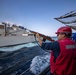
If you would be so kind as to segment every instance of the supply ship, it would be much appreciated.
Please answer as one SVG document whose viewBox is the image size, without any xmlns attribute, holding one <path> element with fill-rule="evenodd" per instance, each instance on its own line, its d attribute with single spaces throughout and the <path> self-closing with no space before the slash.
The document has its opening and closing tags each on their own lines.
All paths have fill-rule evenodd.
<svg viewBox="0 0 76 75">
<path fill-rule="evenodd" d="M 0 47 L 7 46 L 11 46 L 16 45 L 23 44 L 31 42 L 35 42 L 35 40 L 34 35 L 25 29 L 24 28 L 23 26 L 18 26 L 15 24 L 14 23 L 11 27 L 10 23 L 2 22 L 0 24 Z"/>
</svg>

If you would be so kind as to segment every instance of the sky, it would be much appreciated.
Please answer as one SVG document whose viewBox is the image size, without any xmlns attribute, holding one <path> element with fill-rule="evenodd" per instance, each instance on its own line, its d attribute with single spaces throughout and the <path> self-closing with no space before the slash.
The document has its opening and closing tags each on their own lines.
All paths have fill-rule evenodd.
<svg viewBox="0 0 76 75">
<path fill-rule="evenodd" d="M 31 30 L 35 31 L 48 36 L 56 36 L 55 32 L 56 32 L 59 27 L 64 26 L 64 24 L 63 24 L 58 21 L 53 18 L 55 18 L 59 17 L 73 10 L 76 10 L 76 0 L 0 0 L 0 22 L 8 22 L 19 25 L 23 26 L 28 29 Z"/>
</svg>

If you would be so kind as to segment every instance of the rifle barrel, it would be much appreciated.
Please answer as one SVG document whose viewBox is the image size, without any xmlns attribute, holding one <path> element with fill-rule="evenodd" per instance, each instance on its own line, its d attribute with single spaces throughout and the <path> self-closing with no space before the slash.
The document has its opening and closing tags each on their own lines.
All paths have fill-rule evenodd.
<svg viewBox="0 0 76 75">
<path fill-rule="evenodd" d="M 30 30 L 31 33 L 35 34 L 39 33 L 38 34 L 45 39 L 49 40 L 50 41 L 54 42 L 55 40 L 54 41 L 51 37 L 43 35 L 43 34 L 33 31 Z"/>
</svg>

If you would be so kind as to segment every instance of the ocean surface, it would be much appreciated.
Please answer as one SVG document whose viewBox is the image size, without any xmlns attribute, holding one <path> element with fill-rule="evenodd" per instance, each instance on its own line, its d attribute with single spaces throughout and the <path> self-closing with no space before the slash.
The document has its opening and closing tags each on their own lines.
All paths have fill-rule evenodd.
<svg viewBox="0 0 76 75">
<path fill-rule="evenodd" d="M 31 47 L 39 45 L 38 44 L 38 42 L 34 42 L 36 43 L 30 43 L 19 45 L 7 47 L 0 47 L 0 51 L 14 51 L 20 49 L 24 47 Z M 52 37 L 52 39 L 57 40 L 57 37 Z M 46 42 L 52 42 L 47 40 L 46 40 Z"/>
<path fill-rule="evenodd" d="M 29 43 L 21 45 L 9 47 L 1 47 L 0 50 L 0 75 L 41 75 L 45 69 L 49 67 L 49 64 L 50 60 L 49 62 L 50 55 L 50 51 L 43 50 L 38 44 L 37 42 L 33 43 Z M 58 39 L 54 37 L 55 40 Z M 48 42 L 50 42 L 49 40 Z"/>
</svg>

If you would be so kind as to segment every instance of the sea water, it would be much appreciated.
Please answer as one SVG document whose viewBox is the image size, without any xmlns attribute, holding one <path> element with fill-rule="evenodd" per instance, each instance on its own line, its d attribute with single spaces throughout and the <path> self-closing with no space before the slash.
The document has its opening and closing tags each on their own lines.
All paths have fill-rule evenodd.
<svg viewBox="0 0 76 75">
<path fill-rule="evenodd" d="M 1 46 L 0 51 L 14 51 L 20 49 L 24 47 L 32 47 L 37 45 L 37 43 L 29 43 L 25 44 L 19 45 L 7 47 L 2 47 Z"/>
<path fill-rule="evenodd" d="M 32 47 L 38 45 L 38 42 L 33 42 L 35 43 L 30 43 L 19 45 L 7 47 L 2 47 L 1 46 L 0 51 L 14 51 L 20 49 L 24 47 Z M 53 38 L 56 42 L 57 38 L 58 37 L 52 37 L 52 40 Z M 46 40 L 46 42 L 52 42 L 47 40 Z"/>
<path fill-rule="evenodd" d="M 46 52 L 45 50 L 44 53 L 41 54 L 41 55 L 35 55 L 36 56 L 31 59 L 31 62 L 29 66 L 30 69 L 29 69 L 31 73 L 35 74 L 35 75 L 38 75 L 42 73 L 46 69 L 47 69 L 47 67 L 49 67 L 50 64 L 50 56 L 51 55 L 50 52 Z M 35 43 L 27 43 L 27 44 L 23 44 L 23 45 L 12 46 L 12 47 L 3 47 L 3 48 L 0 48 L 0 51 L 5 51 L 5 52 L 11 51 L 12 53 L 13 51 L 17 51 L 19 49 L 25 47 L 31 48 L 31 50 L 30 51 L 33 51 L 31 47 L 38 46 L 38 43 L 36 42 Z M 53 37 L 54 40 L 57 40 L 57 38 L 56 37 Z M 46 42 L 50 42 L 50 41 L 46 41 Z M 19 56 L 19 58 L 22 58 Z M 13 58 L 11 59 L 12 60 Z M 34 52 L 36 54 L 36 53 Z M 1 59 L 2 60 L 2 58 Z M 39 50 L 40 50 L 40 49 Z M 41 51 L 40 51 L 41 52 Z M 24 52 L 23 53 L 24 53 Z M 27 54 L 26 54 L 27 55 Z M 31 55 L 31 54 L 30 54 Z M 30 57 L 30 56 L 29 56 Z M 16 58 L 16 57 L 15 58 Z M 25 58 L 25 57 L 24 57 Z M 7 64 L 7 63 L 6 63 Z M 15 63 L 14 63 L 15 64 Z M 25 66 L 24 66 L 25 67 Z M 29 75 L 30 75 L 30 74 Z"/>
</svg>

